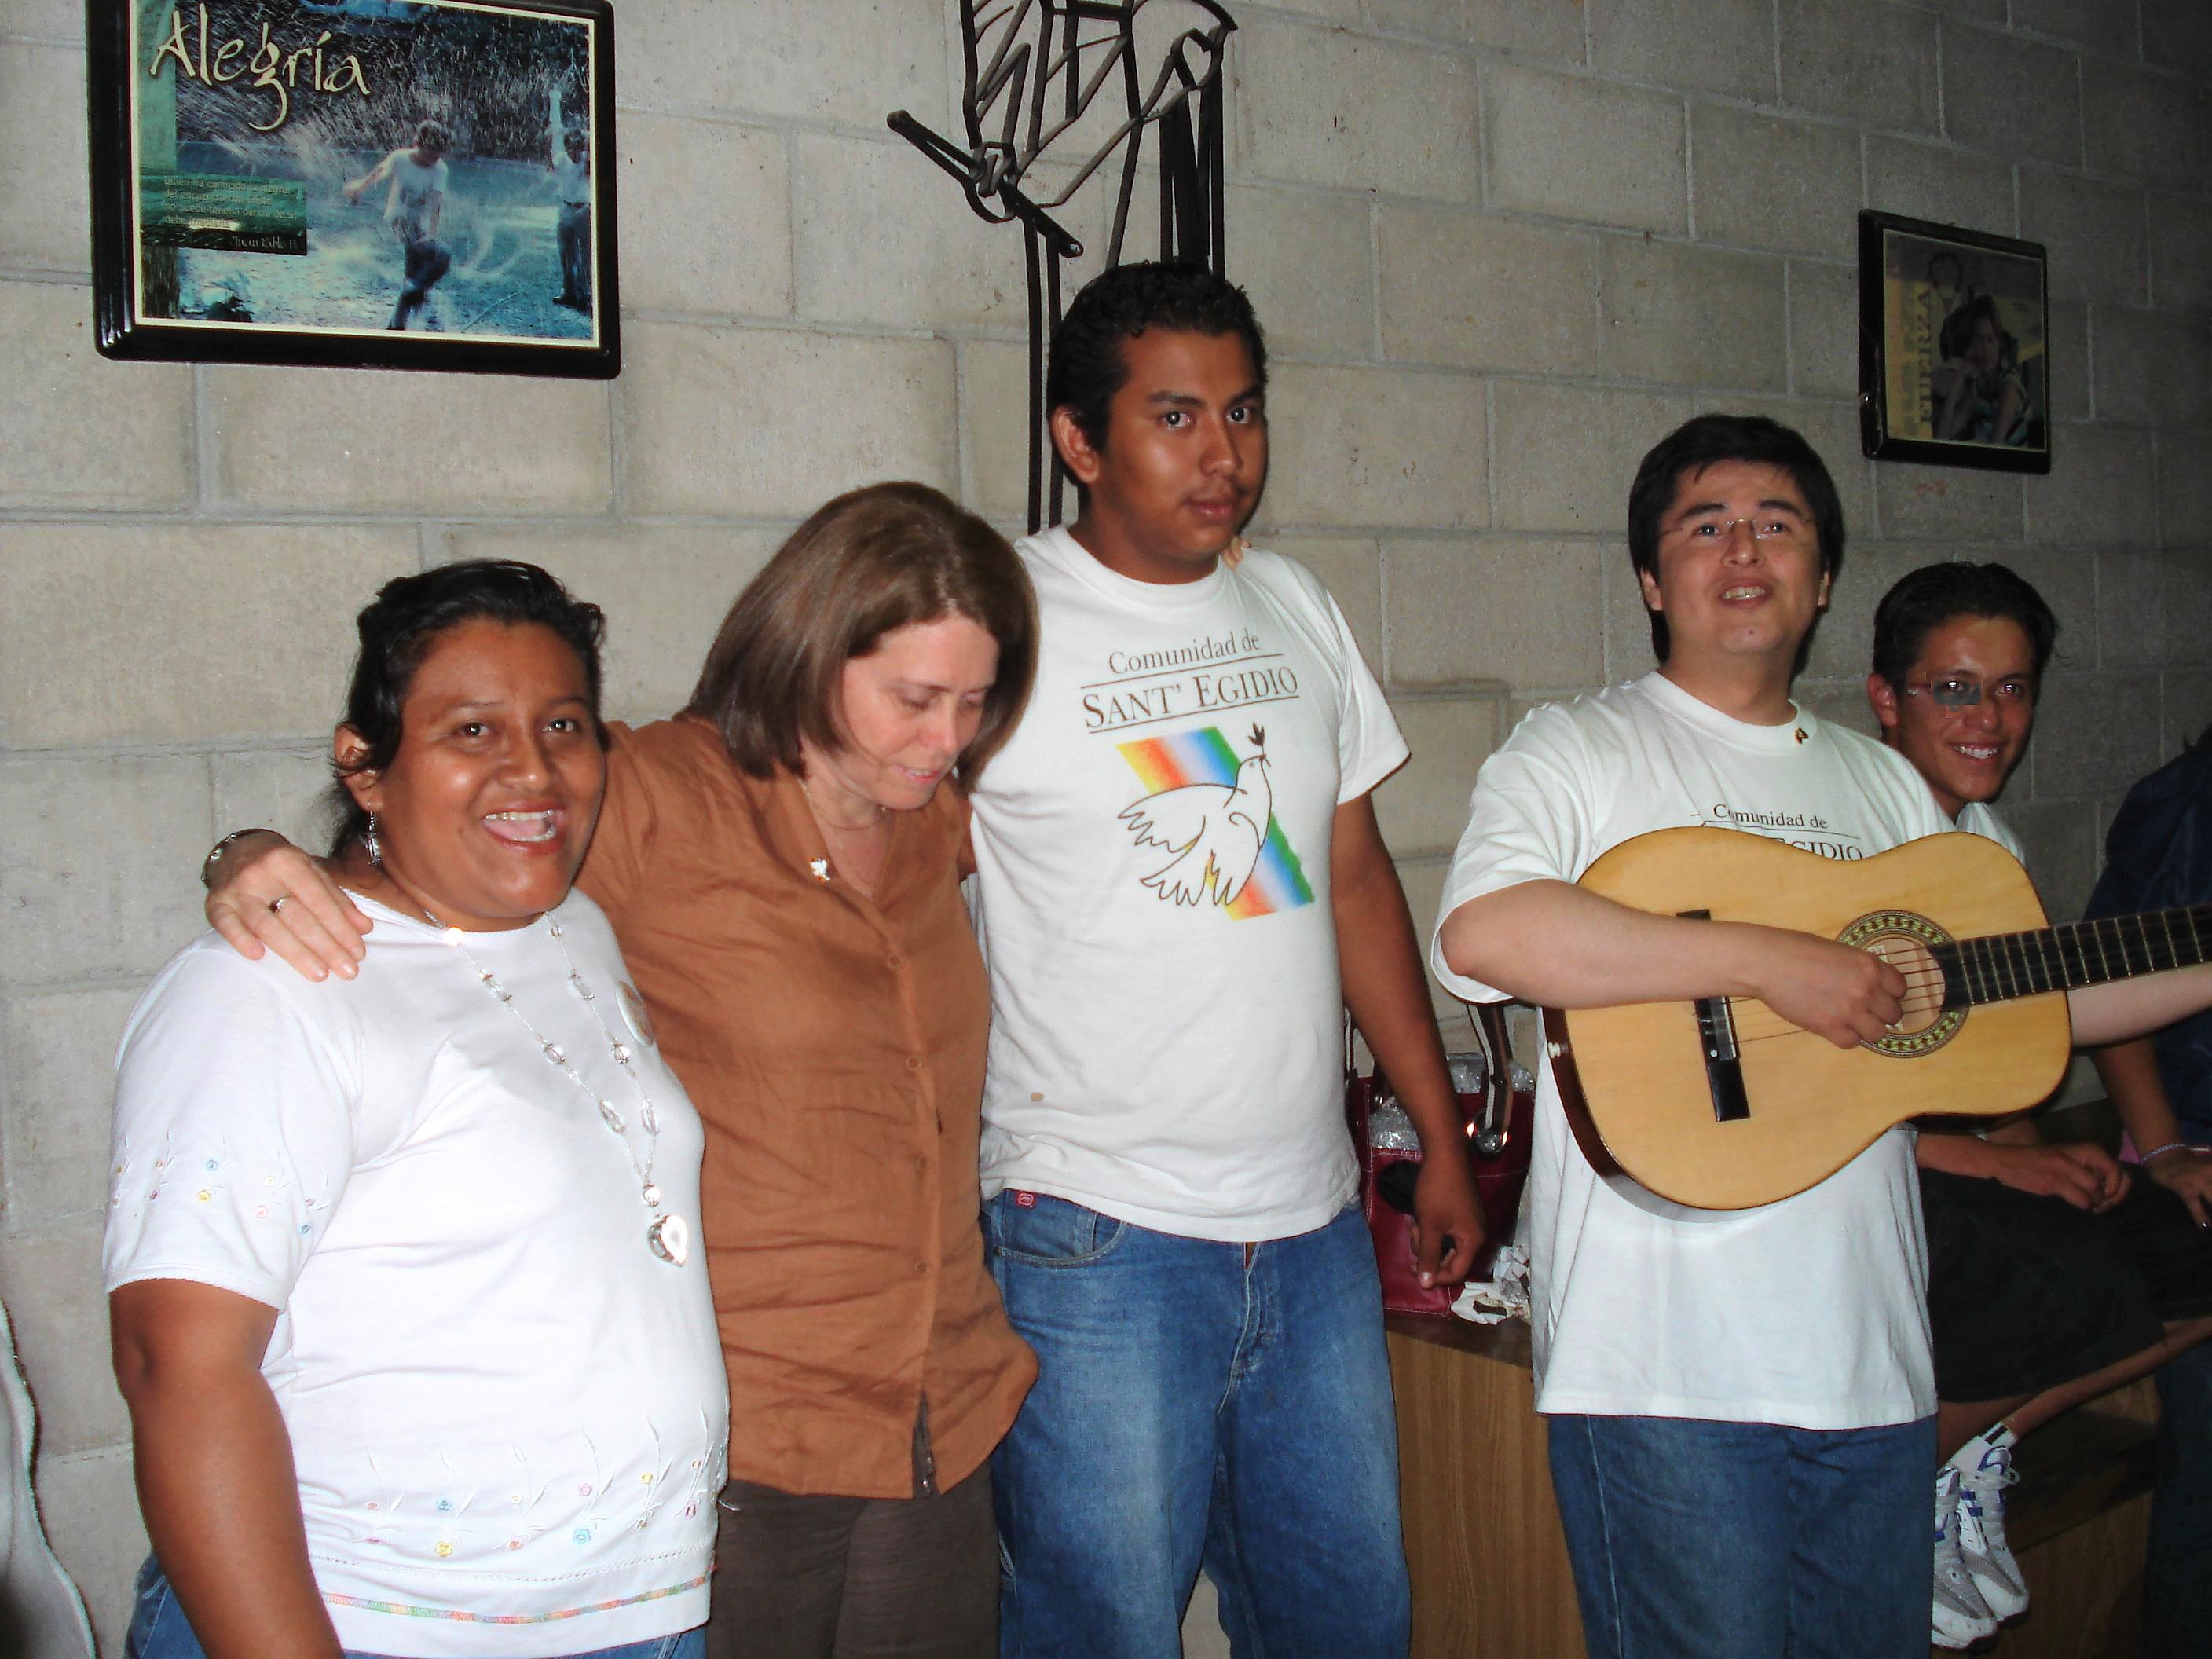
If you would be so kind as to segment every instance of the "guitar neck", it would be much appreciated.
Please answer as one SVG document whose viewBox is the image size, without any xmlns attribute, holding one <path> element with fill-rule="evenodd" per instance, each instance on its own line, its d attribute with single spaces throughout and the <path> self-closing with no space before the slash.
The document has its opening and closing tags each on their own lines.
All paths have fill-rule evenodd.
<svg viewBox="0 0 2212 1659">
<path fill-rule="evenodd" d="M 2034 931 L 1984 936 L 1931 947 L 1930 954 L 1945 975 L 1945 1008 L 1969 1007 L 2194 965 L 2212 958 L 2212 905 L 2199 906 L 2063 925 Z"/>
</svg>

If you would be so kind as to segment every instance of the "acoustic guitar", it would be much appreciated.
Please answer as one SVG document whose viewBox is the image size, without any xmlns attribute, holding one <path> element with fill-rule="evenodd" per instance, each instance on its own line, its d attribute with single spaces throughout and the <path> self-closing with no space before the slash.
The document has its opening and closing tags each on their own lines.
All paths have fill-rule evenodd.
<svg viewBox="0 0 2212 1659">
<path fill-rule="evenodd" d="M 2051 927 L 2027 872 L 2001 845 L 1971 832 L 1931 836 L 1860 861 L 1833 861 L 1742 830 L 1686 826 L 1644 834 L 1614 847 L 1589 867 L 1577 885 L 1646 912 L 1795 928 L 1875 952 L 1899 969 L 1907 982 L 1902 1020 L 1879 1042 L 1845 1050 L 1793 1024 L 1756 1000 L 1723 997 L 1544 1013 L 1547 1048 L 1571 1121 L 1590 1162 L 1684 1206 L 1730 1211 L 1775 1201 L 1824 1180 L 1893 1126 L 1923 1113 L 1999 1116 L 2033 1105 L 2059 1084 L 2072 1046 L 2064 990 L 2204 962 L 2212 953 L 2212 905 Z"/>
</svg>

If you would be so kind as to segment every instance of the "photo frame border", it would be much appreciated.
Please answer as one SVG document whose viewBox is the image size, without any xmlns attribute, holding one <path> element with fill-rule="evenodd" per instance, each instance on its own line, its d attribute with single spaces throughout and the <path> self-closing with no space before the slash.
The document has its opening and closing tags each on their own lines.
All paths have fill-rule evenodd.
<svg viewBox="0 0 2212 1659">
<path fill-rule="evenodd" d="M 133 0 L 87 0 L 87 35 L 94 342 L 100 355 L 113 360 L 379 368 L 610 380 L 621 372 L 621 344 L 613 14 L 610 0 L 467 0 L 468 9 L 519 15 L 547 15 L 576 19 L 592 30 L 592 83 L 589 91 L 592 151 L 595 344 L 482 340 L 446 334 L 325 332 L 273 324 L 239 327 L 143 319 L 137 315 L 132 137 L 137 118 L 137 81 L 131 52 Z"/>
<path fill-rule="evenodd" d="M 2053 342 L 2050 325 L 2050 277 L 2047 249 L 2042 244 L 1874 210 L 1858 214 L 1860 406 L 1863 454 L 1872 459 L 2042 475 L 2050 473 L 2055 433 L 2051 394 Z M 2039 449 L 2030 449 L 1970 440 L 1940 440 L 1899 436 L 1888 430 L 1887 400 L 1887 317 L 1882 256 L 1885 235 L 1893 232 L 1954 245 L 1964 250 L 2033 260 L 2041 273 L 2044 353 L 2045 442 Z"/>
</svg>

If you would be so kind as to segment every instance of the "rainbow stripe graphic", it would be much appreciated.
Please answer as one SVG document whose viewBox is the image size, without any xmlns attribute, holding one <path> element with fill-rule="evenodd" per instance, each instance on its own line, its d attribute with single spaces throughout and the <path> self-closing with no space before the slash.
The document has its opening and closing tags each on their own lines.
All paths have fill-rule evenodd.
<svg viewBox="0 0 2212 1659">
<path fill-rule="evenodd" d="M 1240 763 L 1234 749 L 1216 727 L 1207 727 L 1170 736 L 1119 744 L 1119 750 L 1142 782 L 1148 795 L 1192 784 L 1234 785 Z M 1279 820 L 1272 816 L 1255 871 L 1235 899 L 1223 908 L 1231 919 L 1240 921 L 1300 908 L 1313 902 L 1314 894 L 1297 855 L 1284 836 Z"/>
</svg>

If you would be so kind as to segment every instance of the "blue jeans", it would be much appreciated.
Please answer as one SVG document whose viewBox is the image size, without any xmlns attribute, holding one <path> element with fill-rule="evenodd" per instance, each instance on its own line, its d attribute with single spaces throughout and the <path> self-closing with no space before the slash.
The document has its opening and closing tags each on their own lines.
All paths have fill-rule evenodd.
<svg viewBox="0 0 2212 1659">
<path fill-rule="evenodd" d="M 2203 1654 L 2207 1631 L 2212 1631 L 2212 1344 L 2204 1344 L 2175 1357 L 2154 1374 L 2161 1406 L 2158 1468 L 2145 1569 L 2143 1659 L 2177 1659 Z"/>
<path fill-rule="evenodd" d="M 205 1659 L 203 1650 L 157 1561 L 149 1556 L 137 1577 L 134 1616 L 126 1637 L 124 1659 Z M 573 1656 L 570 1659 L 704 1659 L 704 1627 L 679 1634 Z M 380 1656 L 347 1650 L 344 1659 L 387 1659 Z"/>
<path fill-rule="evenodd" d="M 1399 1517 L 1395 1422 L 1372 1246 L 1356 1207 L 1310 1234 L 1248 1246 L 1161 1234 L 1058 1199 L 1006 1191 L 985 1207 L 985 1230 L 994 1272 L 1013 1327 L 1037 1352 L 1041 1375 L 992 1465 L 1003 1561 L 1001 1659 L 1178 1659 L 1181 1619 L 1201 1566 L 1217 1586 L 1223 1623 L 1239 1659 L 1403 1659 L 1410 1639 L 1410 1601 Z"/>
<path fill-rule="evenodd" d="M 1931 1511 L 1936 1440 L 1934 1417 L 1900 1425 L 1825 1432 L 1772 1425 L 1654 1418 L 1555 1415 L 1549 1419 L 1549 1456 L 1590 1659 L 1923 1659 L 1932 1589 Z"/>
</svg>

